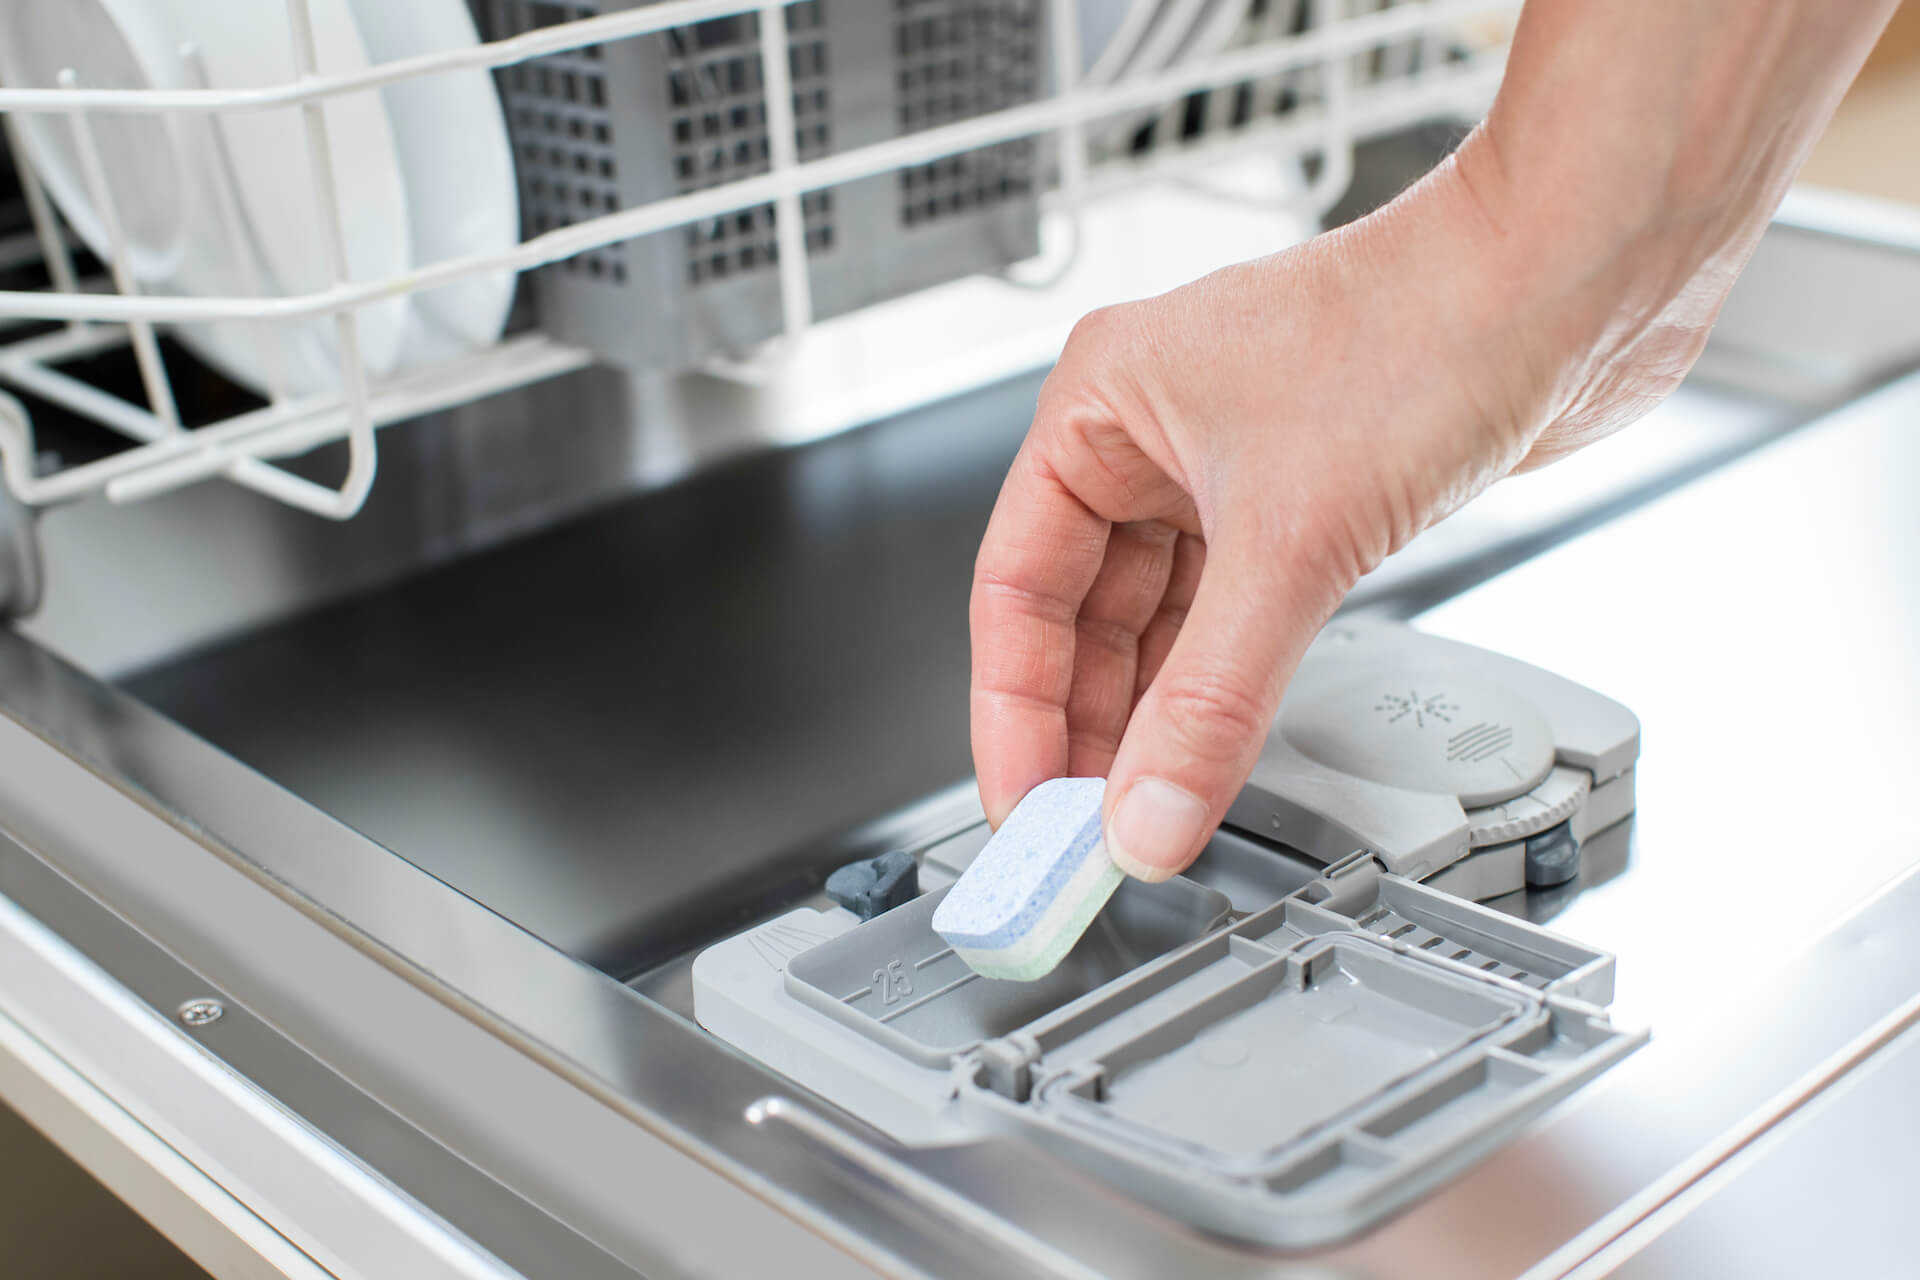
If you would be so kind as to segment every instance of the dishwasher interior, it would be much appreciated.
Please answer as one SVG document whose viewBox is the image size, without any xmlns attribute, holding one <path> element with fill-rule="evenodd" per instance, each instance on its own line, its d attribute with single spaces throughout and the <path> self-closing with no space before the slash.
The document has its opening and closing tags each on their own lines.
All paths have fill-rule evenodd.
<svg viewBox="0 0 1920 1280">
<path fill-rule="evenodd" d="M 906 1158 L 938 1184 L 1013 1195 L 1035 1151 L 1154 1211 L 1140 1230 L 1202 1229 L 1210 1264 L 1333 1242 L 1380 1223 L 1444 1182 L 1641 1041 L 1605 1021 L 1614 960 L 1540 928 L 1569 897 L 1619 874 L 1632 858 L 1630 800 L 1582 834 L 1577 875 L 1520 889 L 1525 832 L 1494 877 L 1429 865 L 1340 856 L 1375 839 L 1291 829 L 1284 844 L 1245 803 L 1188 878 L 1122 893 L 1059 986 L 1000 1007 L 962 994 L 962 1033 L 940 1007 L 916 1015 L 942 1034 L 862 1021 L 845 1001 L 922 975 L 944 994 L 956 978 L 925 950 L 924 912 L 985 836 L 967 776 L 965 603 L 976 541 L 1039 384 L 1026 377 L 804 446 L 746 452 L 663 487 L 579 502 L 574 512 L 447 538 L 395 537 L 377 498 L 366 523 L 329 528 L 334 550 L 266 503 L 245 506 L 257 539 L 314 598 L 274 619 L 203 581 L 201 630 L 178 652 L 139 653 L 143 621 L 168 634 L 162 613 L 61 606 L 60 592 L 112 572 L 138 602 L 134 562 L 94 560 L 108 546 L 174 573 L 234 526 L 194 492 L 131 509 L 84 503 L 44 520 L 50 602 L 34 640 L 49 649 L 136 655 L 96 665 L 136 722 L 154 713 L 229 757 L 230 785 L 284 791 L 606 979 L 693 1035 L 673 1040 L 675 1070 L 701 1072 L 742 1051 L 757 1073 L 746 1106 L 804 1098 L 813 1141 L 849 1160 Z M 1360 592 L 1341 629 L 1396 634 L 1403 615 L 1782 431 L 1900 367 L 1876 354 L 1787 388 L 1737 380 L 1739 369 L 1770 365 L 1730 335 L 1768 335 L 1765 260 L 1725 345 L 1667 411 L 1676 434 L 1638 467 L 1595 462 L 1582 505 L 1524 503 L 1486 520 L 1470 546 L 1413 547 Z M 1261 1011 L 1260 993 L 1316 998 L 1323 979 L 1362 994 L 1351 1026 L 1369 1048 L 1300 1057 L 1351 1089 L 1263 1110 L 1275 1127 L 1246 1133 L 1171 1103 L 1200 1094 L 1182 1079 L 1115 1123 L 1099 1081 L 1160 1065 L 1176 1076 L 1247 1051 L 1194 1023 Z M 924 896 L 865 925 L 823 893 L 832 870 L 897 848 L 915 852 Z M 1880 258 L 1879 271 L 1915 270 L 1906 255 L 1782 224 L 1766 254 Z M 631 405 L 580 374 L 541 393 L 550 405 Z M 377 535 L 404 549 L 342 589 L 341 564 Z M 412 436 L 430 457 L 475 422 L 446 414 Z M 430 491 L 447 473 L 400 463 L 387 478 Z M 862 931 L 917 918 L 920 931 L 875 947 Z M 514 429 L 552 430 L 544 413 Z"/>
<path fill-rule="evenodd" d="M 214 482 L 124 507 L 95 496 L 42 516 L 33 571 L 0 584 L 39 601 L 0 653 L 0 669 L 88 721 L 67 749 L 323 913 L 365 947 L 401 949 L 414 903 L 483 910 L 501 967 L 523 962 L 554 988 L 449 984 L 482 1013 L 607 1092 L 640 1100 L 665 1132 L 785 1191 L 837 1176 L 810 1204 L 882 1189 L 986 1237 L 1008 1225 L 1068 1252 L 1102 1233 L 1116 1202 L 1138 1216 L 1108 1242 L 1158 1266 L 1256 1272 L 1273 1251 L 1323 1247 L 1379 1225 L 1440 1186 L 1642 1043 L 1607 1020 L 1615 959 L 1549 931 L 1556 910 L 1646 856 L 1632 845 L 1632 732 L 1615 722 L 1593 743 L 1568 745 L 1554 723 L 1523 786 L 1454 803 L 1439 831 L 1379 820 L 1378 793 L 1291 793 L 1283 733 L 1223 831 L 1187 876 L 1124 889 L 1056 978 L 1027 990 L 969 979 L 932 945 L 924 916 L 984 839 L 966 742 L 967 594 L 978 537 L 1033 406 L 1041 375 L 1016 374 L 819 439 L 744 431 L 727 380 L 597 367 L 426 416 L 383 444 L 383 476 L 358 521 L 331 526 Z M 1646 425 L 1547 472 L 1501 484 L 1363 581 L 1329 637 L 1419 647 L 1397 621 L 1793 430 L 1920 360 L 1920 250 L 1847 204 L 1799 195 L 1765 238 L 1695 376 Z M 1400 189 L 1446 147 L 1449 131 L 1416 128 L 1361 145 L 1346 217 Z M 824 892 L 833 870 L 900 849 L 915 856 L 918 896 L 866 921 Z M 306 890 L 335 834 L 369 896 L 400 863 L 431 876 L 431 892 L 386 905 Z M 247 411 L 247 396 L 168 345 L 188 423 Z M 1507 731 L 1532 713 L 1504 712 L 1447 729 L 1466 765 L 1508 757 Z M 576 1040 L 520 1017 L 576 982 L 600 1001 Z M 67 466 L 107 453 L 85 425 L 42 413 L 46 442 Z M 791 1126 L 800 1156 L 740 1138 L 740 1122 Z M 138 386 L 133 356 L 121 351 L 87 373 L 102 386 Z M 553 1189 L 522 1192 L 574 1225 L 595 1220 Z M 289 465 L 334 475 L 346 449 L 331 445 Z M 1368 703 L 1327 713 L 1344 725 L 1380 710 Z"/>
</svg>

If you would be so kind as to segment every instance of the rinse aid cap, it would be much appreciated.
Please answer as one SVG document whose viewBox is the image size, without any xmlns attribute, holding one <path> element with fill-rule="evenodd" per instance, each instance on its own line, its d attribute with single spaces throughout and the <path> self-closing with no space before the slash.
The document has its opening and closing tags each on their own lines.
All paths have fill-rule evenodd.
<svg viewBox="0 0 1920 1280">
<path fill-rule="evenodd" d="M 1638 753 L 1638 722 L 1625 707 L 1570 680 L 1496 653 L 1419 632 L 1402 624 L 1369 619 L 1340 619 L 1322 631 L 1297 671 L 1251 776 L 1227 815 L 1229 823 L 1330 863 L 1363 849 L 1395 873 L 1422 880 L 1476 854 L 1470 896 L 1497 894 L 1524 884 L 1522 843 L 1565 824 L 1574 843 L 1628 815 L 1632 808 L 1632 768 Z M 1577 854 L 1558 861 L 1577 868 Z"/>
<path fill-rule="evenodd" d="M 1456 672 L 1389 670 L 1367 675 L 1288 710 L 1280 724 L 1281 735 L 1304 757 L 1341 772 L 1402 790 L 1450 795 L 1469 809 L 1504 803 L 1526 793 L 1545 779 L 1556 761 L 1553 735 L 1545 719 L 1521 697 Z"/>
</svg>

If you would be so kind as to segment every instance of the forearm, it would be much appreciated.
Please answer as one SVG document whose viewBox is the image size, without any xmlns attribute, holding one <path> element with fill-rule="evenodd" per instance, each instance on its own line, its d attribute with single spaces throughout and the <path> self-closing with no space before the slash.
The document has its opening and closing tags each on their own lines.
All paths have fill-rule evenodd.
<svg viewBox="0 0 1920 1280">
<path fill-rule="evenodd" d="M 1522 12 L 1504 83 L 1485 127 L 1503 204 L 1519 219 L 1548 219 L 1561 232 L 1597 249 L 1644 228 L 1690 226 L 1709 231 L 1757 206 L 1771 207 L 1789 182 L 1896 6 L 1898 0 L 1532 0 Z"/>
<path fill-rule="evenodd" d="M 1435 201 L 1457 208 L 1446 222 L 1471 242 L 1469 258 L 1489 280 L 1471 304 L 1501 310 L 1527 341 L 1519 400 L 1533 403 L 1542 431 L 1532 461 L 1558 456 L 1638 415 L 1685 373 L 1773 210 L 1895 7 L 1898 0 L 1530 0 L 1519 23 L 1504 84 L 1486 122 L 1436 182 Z"/>
</svg>

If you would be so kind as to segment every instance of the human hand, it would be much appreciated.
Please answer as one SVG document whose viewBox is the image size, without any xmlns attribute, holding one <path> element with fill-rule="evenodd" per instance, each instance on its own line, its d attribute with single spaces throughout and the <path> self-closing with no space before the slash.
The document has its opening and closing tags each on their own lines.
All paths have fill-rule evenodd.
<svg viewBox="0 0 1920 1280">
<path fill-rule="evenodd" d="M 1196 857 L 1246 778 L 1297 661 L 1353 583 L 1392 551 L 1523 461 L 1554 456 L 1632 419 L 1671 390 L 1697 354 L 1725 289 L 1656 289 L 1649 280 L 1687 282 L 1688 245 L 1678 233 L 1634 237 L 1605 262 L 1554 263 L 1505 220 L 1497 159 L 1479 136 L 1427 181 L 1375 216 L 1267 259 L 1231 268 L 1161 297 L 1095 312 L 1078 326 L 1040 395 L 1036 418 L 1005 484 L 980 552 L 971 602 L 973 645 L 972 732 L 982 800 L 995 826 L 1033 786 L 1051 777 L 1107 775 L 1107 849 L 1124 870 L 1145 880 L 1165 879 Z"/>
</svg>

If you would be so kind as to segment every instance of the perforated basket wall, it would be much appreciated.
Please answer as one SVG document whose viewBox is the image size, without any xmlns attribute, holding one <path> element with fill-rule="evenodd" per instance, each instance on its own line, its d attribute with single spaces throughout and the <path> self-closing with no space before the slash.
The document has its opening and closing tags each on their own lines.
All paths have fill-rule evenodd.
<svg viewBox="0 0 1920 1280">
<path fill-rule="evenodd" d="M 757 16 L 746 14 L 544 58 L 503 70 L 500 82 L 514 136 L 528 234 L 766 171 L 770 159 Z M 786 9 L 797 148 L 801 161 L 1030 100 L 1045 87 L 1044 0 L 805 0 Z M 541 325 L 558 336 L 636 368 L 682 368 L 712 356 L 737 356 L 779 330 L 778 252 L 771 204 L 580 255 L 536 275 Z M 1023 139 L 809 194 L 802 201 L 814 315 L 821 318 L 1033 255 L 1038 249 L 1039 146 Z M 621 0 L 486 0 L 491 35 L 507 35 L 634 6 Z"/>
</svg>

